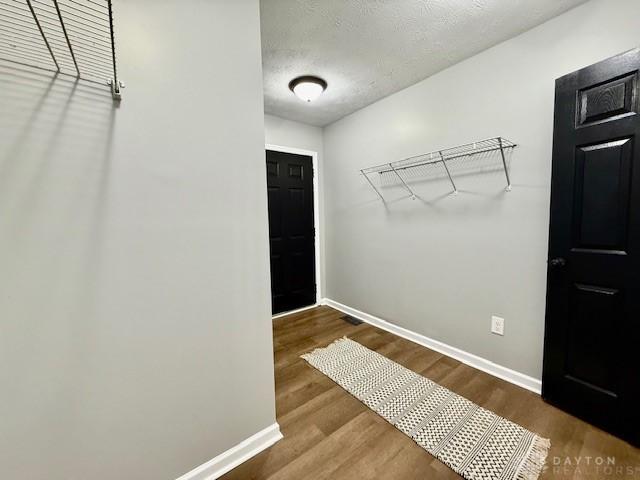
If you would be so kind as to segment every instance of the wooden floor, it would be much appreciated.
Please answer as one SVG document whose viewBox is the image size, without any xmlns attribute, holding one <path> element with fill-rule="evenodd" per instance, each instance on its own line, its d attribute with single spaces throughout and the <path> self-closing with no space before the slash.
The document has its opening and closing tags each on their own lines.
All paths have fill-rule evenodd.
<svg viewBox="0 0 640 480">
<path fill-rule="evenodd" d="M 220 478 L 227 480 L 267 479 L 272 480 L 330 479 L 334 480 L 377 479 L 456 479 L 460 477 L 367 407 L 299 357 L 303 353 L 327 344 L 345 335 L 482 406 L 552 440 L 547 469 L 541 478 L 592 479 L 596 480 L 613 478 L 640 479 L 640 450 L 543 402 L 538 395 L 474 369 L 448 357 L 366 324 L 354 326 L 342 320 L 343 314 L 328 307 L 319 307 L 274 320 L 275 377 L 277 418 L 285 439 Z M 614 457 L 615 465 L 597 466 L 600 458 L 609 463 L 608 457 Z M 556 457 L 564 466 L 553 466 Z"/>
</svg>

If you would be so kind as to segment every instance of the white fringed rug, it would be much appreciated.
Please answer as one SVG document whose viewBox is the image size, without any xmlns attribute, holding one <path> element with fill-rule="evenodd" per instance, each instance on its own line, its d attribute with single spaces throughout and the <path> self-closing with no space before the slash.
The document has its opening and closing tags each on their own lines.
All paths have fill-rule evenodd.
<svg viewBox="0 0 640 480">
<path fill-rule="evenodd" d="M 551 442 L 534 433 L 483 408 L 428 379 L 347 338 L 341 338 L 325 348 L 320 348 L 301 356 L 311 365 L 326 375 L 401 431 L 410 437 L 420 446 L 468 480 L 537 480 L 544 464 Z"/>
</svg>

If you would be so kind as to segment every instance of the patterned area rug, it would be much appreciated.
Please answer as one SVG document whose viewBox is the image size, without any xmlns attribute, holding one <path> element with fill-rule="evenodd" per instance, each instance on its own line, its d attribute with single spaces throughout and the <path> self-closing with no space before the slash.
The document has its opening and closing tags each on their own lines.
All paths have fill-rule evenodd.
<svg viewBox="0 0 640 480">
<path fill-rule="evenodd" d="M 342 338 L 325 348 L 320 348 L 302 356 L 307 362 L 330 378 L 415 441 L 420 446 L 468 480 L 536 480 L 543 467 L 550 445 L 550 441 L 473 403 L 430 380 L 347 338 Z"/>
</svg>

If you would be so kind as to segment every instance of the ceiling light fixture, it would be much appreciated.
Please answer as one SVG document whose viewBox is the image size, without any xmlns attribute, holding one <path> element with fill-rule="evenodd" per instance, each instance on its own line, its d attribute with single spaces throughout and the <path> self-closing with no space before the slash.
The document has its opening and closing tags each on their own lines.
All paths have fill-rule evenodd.
<svg viewBox="0 0 640 480">
<path fill-rule="evenodd" d="M 311 76 L 303 76 L 293 79 L 289 84 L 289 88 L 297 97 L 306 102 L 310 102 L 316 100 L 324 91 L 327 87 L 327 82 L 319 77 Z"/>
</svg>

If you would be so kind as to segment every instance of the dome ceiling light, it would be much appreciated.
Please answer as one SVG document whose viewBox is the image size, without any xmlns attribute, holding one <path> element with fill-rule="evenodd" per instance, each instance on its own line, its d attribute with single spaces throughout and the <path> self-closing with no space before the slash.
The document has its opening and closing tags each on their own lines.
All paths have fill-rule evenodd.
<svg viewBox="0 0 640 480">
<path fill-rule="evenodd" d="M 311 102 L 317 99 L 324 91 L 327 87 L 327 82 L 319 77 L 311 76 L 303 76 L 293 79 L 289 84 L 289 89 L 300 99 L 306 102 Z"/>
</svg>

